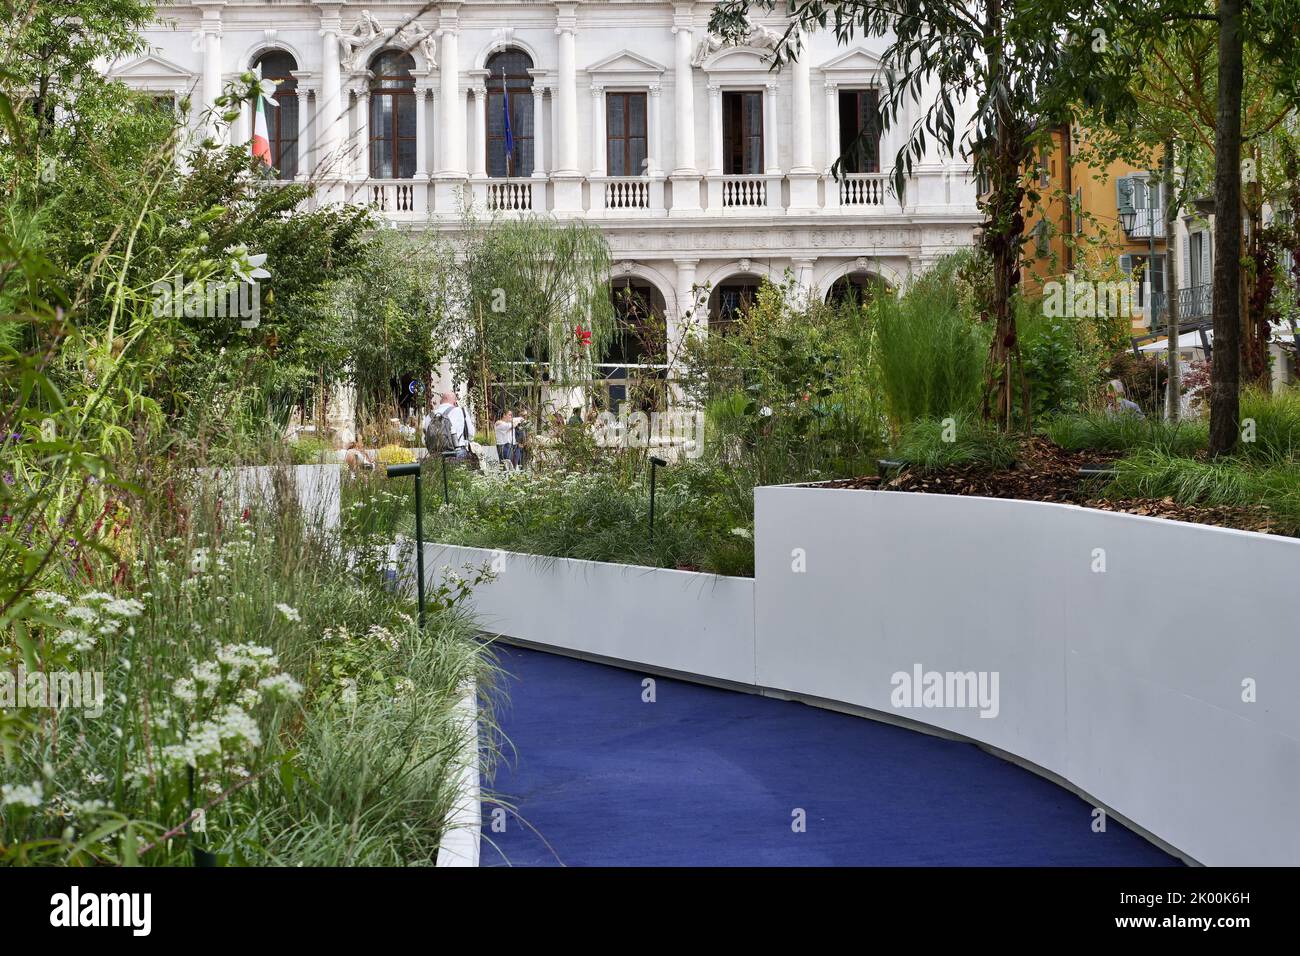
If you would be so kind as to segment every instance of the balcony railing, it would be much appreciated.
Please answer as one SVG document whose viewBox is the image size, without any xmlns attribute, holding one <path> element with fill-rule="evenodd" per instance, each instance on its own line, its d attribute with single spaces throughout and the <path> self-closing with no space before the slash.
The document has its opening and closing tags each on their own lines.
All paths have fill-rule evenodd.
<svg viewBox="0 0 1300 956">
<path fill-rule="evenodd" d="M 534 210 L 533 187 L 533 179 L 492 179 L 487 182 L 487 207 L 493 211 L 511 211 L 528 212 Z"/>
<path fill-rule="evenodd" d="M 372 181 L 366 184 L 366 201 L 370 207 L 380 212 L 397 213 L 413 213 L 418 211 L 417 183 L 413 182 L 394 180 L 392 181 Z"/>
<path fill-rule="evenodd" d="M 651 208 L 650 180 L 639 177 L 618 177 L 605 180 L 603 190 L 604 208 L 608 210 L 634 210 Z"/>
<path fill-rule="evenodd" d="M 1178 290 L 1177 295 L 1178 316 L 1180 324 L 1203 321 L 1212 317 L 1212 288 L 1208 283 Z M 1156 327 L 1163 327 L 1168 322 L 1166 292 L 1154 292 L 1151 297 L 1155 313 L 1154 322 Z"/>
<path fill-rule="evenodd" d="M 844 207 L 877 206 L 884 206 L 887 202 L 889 186 L 889 178 L 888 174 L 868 173 L 866 174 L 846 174 L 838 183 L 840 205 Z"/>
<path fill-rule="evenodd" d="M 761 176 L 727 175 L 722 177 L 722 204 L 724 208 L 764 208 L 768 206 L 769 192 L 769 184 L 767 178 Z"/>
</svg>

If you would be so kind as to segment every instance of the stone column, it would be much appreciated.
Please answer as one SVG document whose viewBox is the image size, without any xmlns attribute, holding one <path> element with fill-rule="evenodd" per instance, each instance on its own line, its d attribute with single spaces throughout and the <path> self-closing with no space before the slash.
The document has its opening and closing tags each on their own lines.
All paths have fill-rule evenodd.
<svg viewBox="0 0 1300 956">
<path fill-rule="evenodd" d="M 825 147 L 826 153 L 823 172 L 826 176 L 826 195 L 825 204 L 827 208 L 837 208 L 840 204 L 840 184 L 832 177 L 831 170 L 839 157 L 840 147 L 840 139 L 838 105 L 838 87 L 835 81 L 828 79 L 825 83 L 825 132 L 826 140 Z"/>
<path fill-rule="evenodd" d="M 444 26 L 438 31 L 441 39 L 440 72 L 441 101 L 440 106 L 440 127 L 442 148 L 439 159 L 439 173 L 446 176 L 463 177 L 466 172 L 466 157 L 464 127 L 464 101 L 459 82 L 459 63 L 458 32 L 455 26 Z M 444 21 L 449 16 L 444 10 Z"/>
<path fill-rule="evenodd" d="M 222 25 L 221 12 L 224 2 L 203 2 L 198 4 L 202 12 L 201 30 L 203 55 L 202 92 L 202 109 L 214 111 L 209 117 L 214 117 L 218 113 L 216 101 L 222 94 Z M 209 134 L 222 143 L 229 142 L 229 131 L 218 123 L 215 118 L 209 118 Z"/>
<path fill-rule="evenodd" d="M 429 93 L 429 88 L 418 83 L 415 92 L 416 120 L 416 163 L 413 177 L 418 180 L 426 180 L 428 176 L 427 149 L 427 117 L 426 100 Z"/>
<path fill-rule="evenodd" d="M 576 71 L 576 29 L 572 23 L 563 23 L 555 29 L 558 37 L 558 81 L 557 85 L 558 127 L 556 144 L 557 154 L 556 173 L 562 175 L 575 175 L 579 172 L 577 158 L 578 153 Z"/>
<path fill-rule="evenodd" d="M 299 81 L 297 89 L 298 117 L 297 170 L 295 178 L 301 181 L 310 180 L 312 172 L 313 146 L 311 128 L 311 118 L 315 101 L 315 90 Z"/>
<path fill-rule="evenodd" d="M 709 141 L 710 142 L 708 176 L 719 176 L 723 174 L 723 113 L 722 90 L 721 85 L 712 84 L 707 87 L 709 107 Z"/>
<path fill-rule="evenodd" d="M 591 131 L 592 143 L 592 161 L 591 170 L 593 178 L 607 175 L 607 141 L 605 88 L 594 84 L 591 88 L 592 101 L 591 105 L 592 113 Z M 629 172 L 630 175 L 638 175 L 640 170 Z"/>
<path fill-rule="evenodd" d="M 661 102 L 661 86 L 656 83 L 649 86 L 648 91 L 649 154 L 647 163 L 646 174 L 652 177 L 660 176 L 663 170 L 662 153 L 662 132 L 661 119 L 662 115 Z"/>
<path fill-rule="evenodd" d="M 672 173 L 673 189 L 673 215 L 698 215 L 700 211 L 699 196 L 699 175 L 696 165 L 695 142 L 694 87 L 694 71 L 692 61 L 694 42 L 693 3 L 681 2 L 675 8 L 673 31 L 675 38 L 674 73 L 675 165 Z"/>
<path fill-rule="evenodd" d="M 556 166 L 554 176 L 554 212 L 573 214 L 582 212 L 582 175 L 578 165 L 577 97 L 576 74 L 576 2 L 556 2 L 557 24 L 555 30 L 558 40 L 556 100 Z"/>
<path fill-rule="evenodd" d="M 315 110 L 316 134 L 313 144 L 314 152 L 311 165 L 313 173 L 319 172 L 327 184 L 338 179 L 343 173 L 340 145 L 340 130 L 346 131 L 346 119 L 341 90 L 341 75 L 339 59 L 339 35 L 341 28 L 337 4 L 318 4 L 321 13 L 320 28 L 322 60 L 320 91 Z M 327 197 L 322 197 L 328 201 L 334 190 L 326 184 Z"/>
<path fill-rule="evenodd" d="M 789 174 L 791 210 L 808 211 L 818 208 L 818 176 L 812 160 L 811 78 L 806 46 L 800 50 L 800 57 L 792 65 L 792 167 Z"/>
<path fill-rule="evenodd" d="M 723 112 L 722 89 L 720 85 L 712 84 L 707 87 L 709 107 L 709 165 L 707 173 L 707 209 L 712 210 L 721 210 L 723 201 L 722 179 L 724 167 L 723 144 Z"/>
<path fill-rule="evenodd" d="M 544 120 L 545 87 L 534 78 L 533 91 L 534 165 L 533 178 L 544 179 L 548 177 L 548 167 L 546 153 L 546 141 L 545 136 L 546 128 Z"/>
<path fill-rule="evenodd" d="M 459 77 L 458 4 L 446 3 L 441 6 L 439 27 L 435 35 L 440 39 L 439 72 L 439 99 L 437 111 L 438 155 L 437 170 L 434 176 L 434 208 L 440 212 L 459 208 L 467 174 L 467 157 L 465 137 L 465 100 Z"/>
<path fill-rule="evenodd" d="M 370 112 L 371 97 L 368 83 L 362 81 L 355 90 L 356 96 L 355 108 L 357 112 L 353 140 L 353 162 L 354 178 L 362 181 L 371 177 L 369 138 Z M 380 171 L 380 178 L 391 178 L 391 167 Z"/>
<path fill-rule="evenodd" d="M 671 353 L 676 351 L 675 347 L 689 322 L 697 331 L 704 331 L 707 327 L 707 315 L 697 308 L 697 293 L 693 288 L 696 281 L 696 270 L 699 259 L 676 259 L 676 320 L 672 328 L 667 330 Z"/>
<path fill-rule="evenodd" d="M 781 171 L 779 158 L 778 137 L 779 126 L 777 105 L 778 101 L 778 83 L 768 81 L 764 89 L 764 162 L 766 175 L 780 175 Z"/>
<path fill-rule="evenodd" d="M 816 259 L 808 258 L 794 258 L 792 262 L 792 267 L 795 277 L 797 289 L 797 294 L 805 306 L 810 305 L 813 289 L 813 271 Z"/>
<path fill-rule="evenodd" d="M 470 167 L 472 178 L 487 178 L 487 153 L 486 142 L 487 136 L 486 113 L 488 97 L 486 86 L 480 82 L 470 88 L 473 100 L 472 106 L 475 130 Z"/>
</svg>

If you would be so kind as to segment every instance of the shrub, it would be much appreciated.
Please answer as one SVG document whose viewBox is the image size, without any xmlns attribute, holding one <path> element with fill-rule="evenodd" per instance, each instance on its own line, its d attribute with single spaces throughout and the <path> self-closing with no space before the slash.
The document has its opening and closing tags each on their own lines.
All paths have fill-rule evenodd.
<svg viewBox="0 0 1300 956">
<path fill-rule="evenodd" d="M 1239 453 L 1250 460 L 1264 462 L 1300 461 L 1300 390 L 1290 388 L 1278 393 L 1273 393 L 1257 390 L 1249 390 L 1242 395 L 1240 413 L 1243 426 L 1243 438 L 1239 446 Z"/>
<path fill-rule="evenodd" d="M 300 437 L 290 445 L 292 459 L 295 464 L 316 464 L 324 462 L 330 462 L 334 460 L 334 446 L 332 442 L 313 436 L 305 435 Z"/>
<path fill-rule="evenodd" d="M 910 470 L 923 474 L 941 471 L 952 467 L 971 465 L 992 471 L 1008 467 L 1015 461 L 1016 443 L 1014 439 L 970 414 L 941 419 L 927 418 L 915 420 L 904 427 L 899 440 L 892 452 L 892 457 L 906 463 Z"/>
<path fill-rule="evenodd" d="M 1106 490 L 1107 497 L 1171 498 L 1179 503 L 1239 507 L 1262 506 L 1275 515 L 1292 532 L 1300 530 L 1300 470 L 1293 464 L 1278 464 L 1259 467 L 1237 457 L 1206 461 L 1172 455 L 1162 451 L 1146 449 L 1116 463 L 1117 477 Z"/>
<path fill-rule="evenodd" d="M 941 418 L 973 411 L 979 404 L 989 343 L 989 327 L 979 323 L 965 310 L 955 274 L 959 263 L 950 259 L 923 276 L 901 295 L 877 297 L 867 308 L 872 335 L 870 355 L 891 424 L 897 430 L 915 418 Z"/>
<path fill-rule="evenodd" d="M 1208 424 L 1202 419 L 1183 420 L 1176 424 L 1164 419 L 1097 411 L 1078 414 L 1057 416 L 1045 422 L 1043 429 L 1052 441 L 1070 451 L 1090 450 L 1124 452 L 1142 449 L 1152 449 L 1175 455 L 1190 455 L 1208 447 Z"/>
<path fill-rule="evenodd" d="M 378 449 L 376 456 L 378 464 L 384 466 L 395 464 L 404 464 L 413 463 L 417 460 L 415 451 L 407 447 L 393 444 L 389 444 Z"/>
</svg>

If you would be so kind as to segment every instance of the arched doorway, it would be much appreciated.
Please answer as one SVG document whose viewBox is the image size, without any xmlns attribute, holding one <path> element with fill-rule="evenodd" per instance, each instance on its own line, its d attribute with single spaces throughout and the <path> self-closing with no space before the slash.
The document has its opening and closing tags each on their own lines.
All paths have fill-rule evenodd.
<svg viewBox="0 0 1300 956">
<path fill-rule="evenodd" d="M 887 283 L 880 276 L 864 271 L 857 271 L 842 276 L 833 283 L 826 296 L 826 303 L 836 308 L 850 303 L 864 308 L 875 298 L 882 294 L 887 294 L 891 291 Z"/>
<path fill-rule="evenodd" d="M 729 277 L 718 284 L 711 293 L 709 303 L 709 329 L 711 333 L 726 334 L 735 327 L 736 322 L 756 304 L 762 279 L 757 276 L 741 274 Z"/>
<path fill-rule="evenodd" d="M 630 403 L 633 408 L 648 412 L 663 409 L 666 405 L 667 355 L 668 348 L 665 298 L 655 285 L 641 277 L 629 276 L 611 280 L 610 293 L 616 319 L 618 332 L 603 361 L 593 368 L 599 378 L 593 384 L 597 403 L 616 414 L 624 403 Z"/>
</svg>

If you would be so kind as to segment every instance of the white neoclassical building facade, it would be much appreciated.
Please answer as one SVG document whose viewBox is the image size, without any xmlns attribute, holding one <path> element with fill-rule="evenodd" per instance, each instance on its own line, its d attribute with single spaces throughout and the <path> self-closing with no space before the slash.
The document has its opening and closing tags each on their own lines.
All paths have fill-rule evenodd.
<svg viewBox="0 0 1300 956">
<path fill-rule="evenodd" d="M 771 47 L 787 25 L 783 17 L 756 19 L 744 44 L 724 44 L 707 30 L 712 3 L 665 0 L 453 0 L 441 3 L 194 0 L 160 5 L 147 56 L 111 65 L 113 76 L 159 97 L 191 97 L 194 125 L 230 81 L 252 68 L 278 80 L 277 109 L 268 111 L 273 155 L 281 177 L 316 181 L 318 201 L 366 202 L 406 229 L 455 229 L 462 220 L 462 197 L 501 215 L 540 213 L 598 221 L 609 237 L 616 280 L 636 287 L 661 308 L 670 333 L 688 310 L 716 318 L 750 297 L 762 278 L 793 277 L 806 293 L 820 295 L 877 277 L 895 285 L 945 252 L 970 243 L 979 220 L 969 166 L 934 153 L 924 155 L 900 197 L 889 182 L 902 131 L 923 115 L 920 103 L 892 130 L 846 157 L 843 176 L 832 178 L 831 167 L 869 119 L 884 82 L 878 57 L 887 40 L 863 36 L 844 46 L 828 31 L 807 35 L 799 61 L 771 70 Z M 248 141 L 253 118 L 247 113 L 223 134 Z"/>
</svg>

